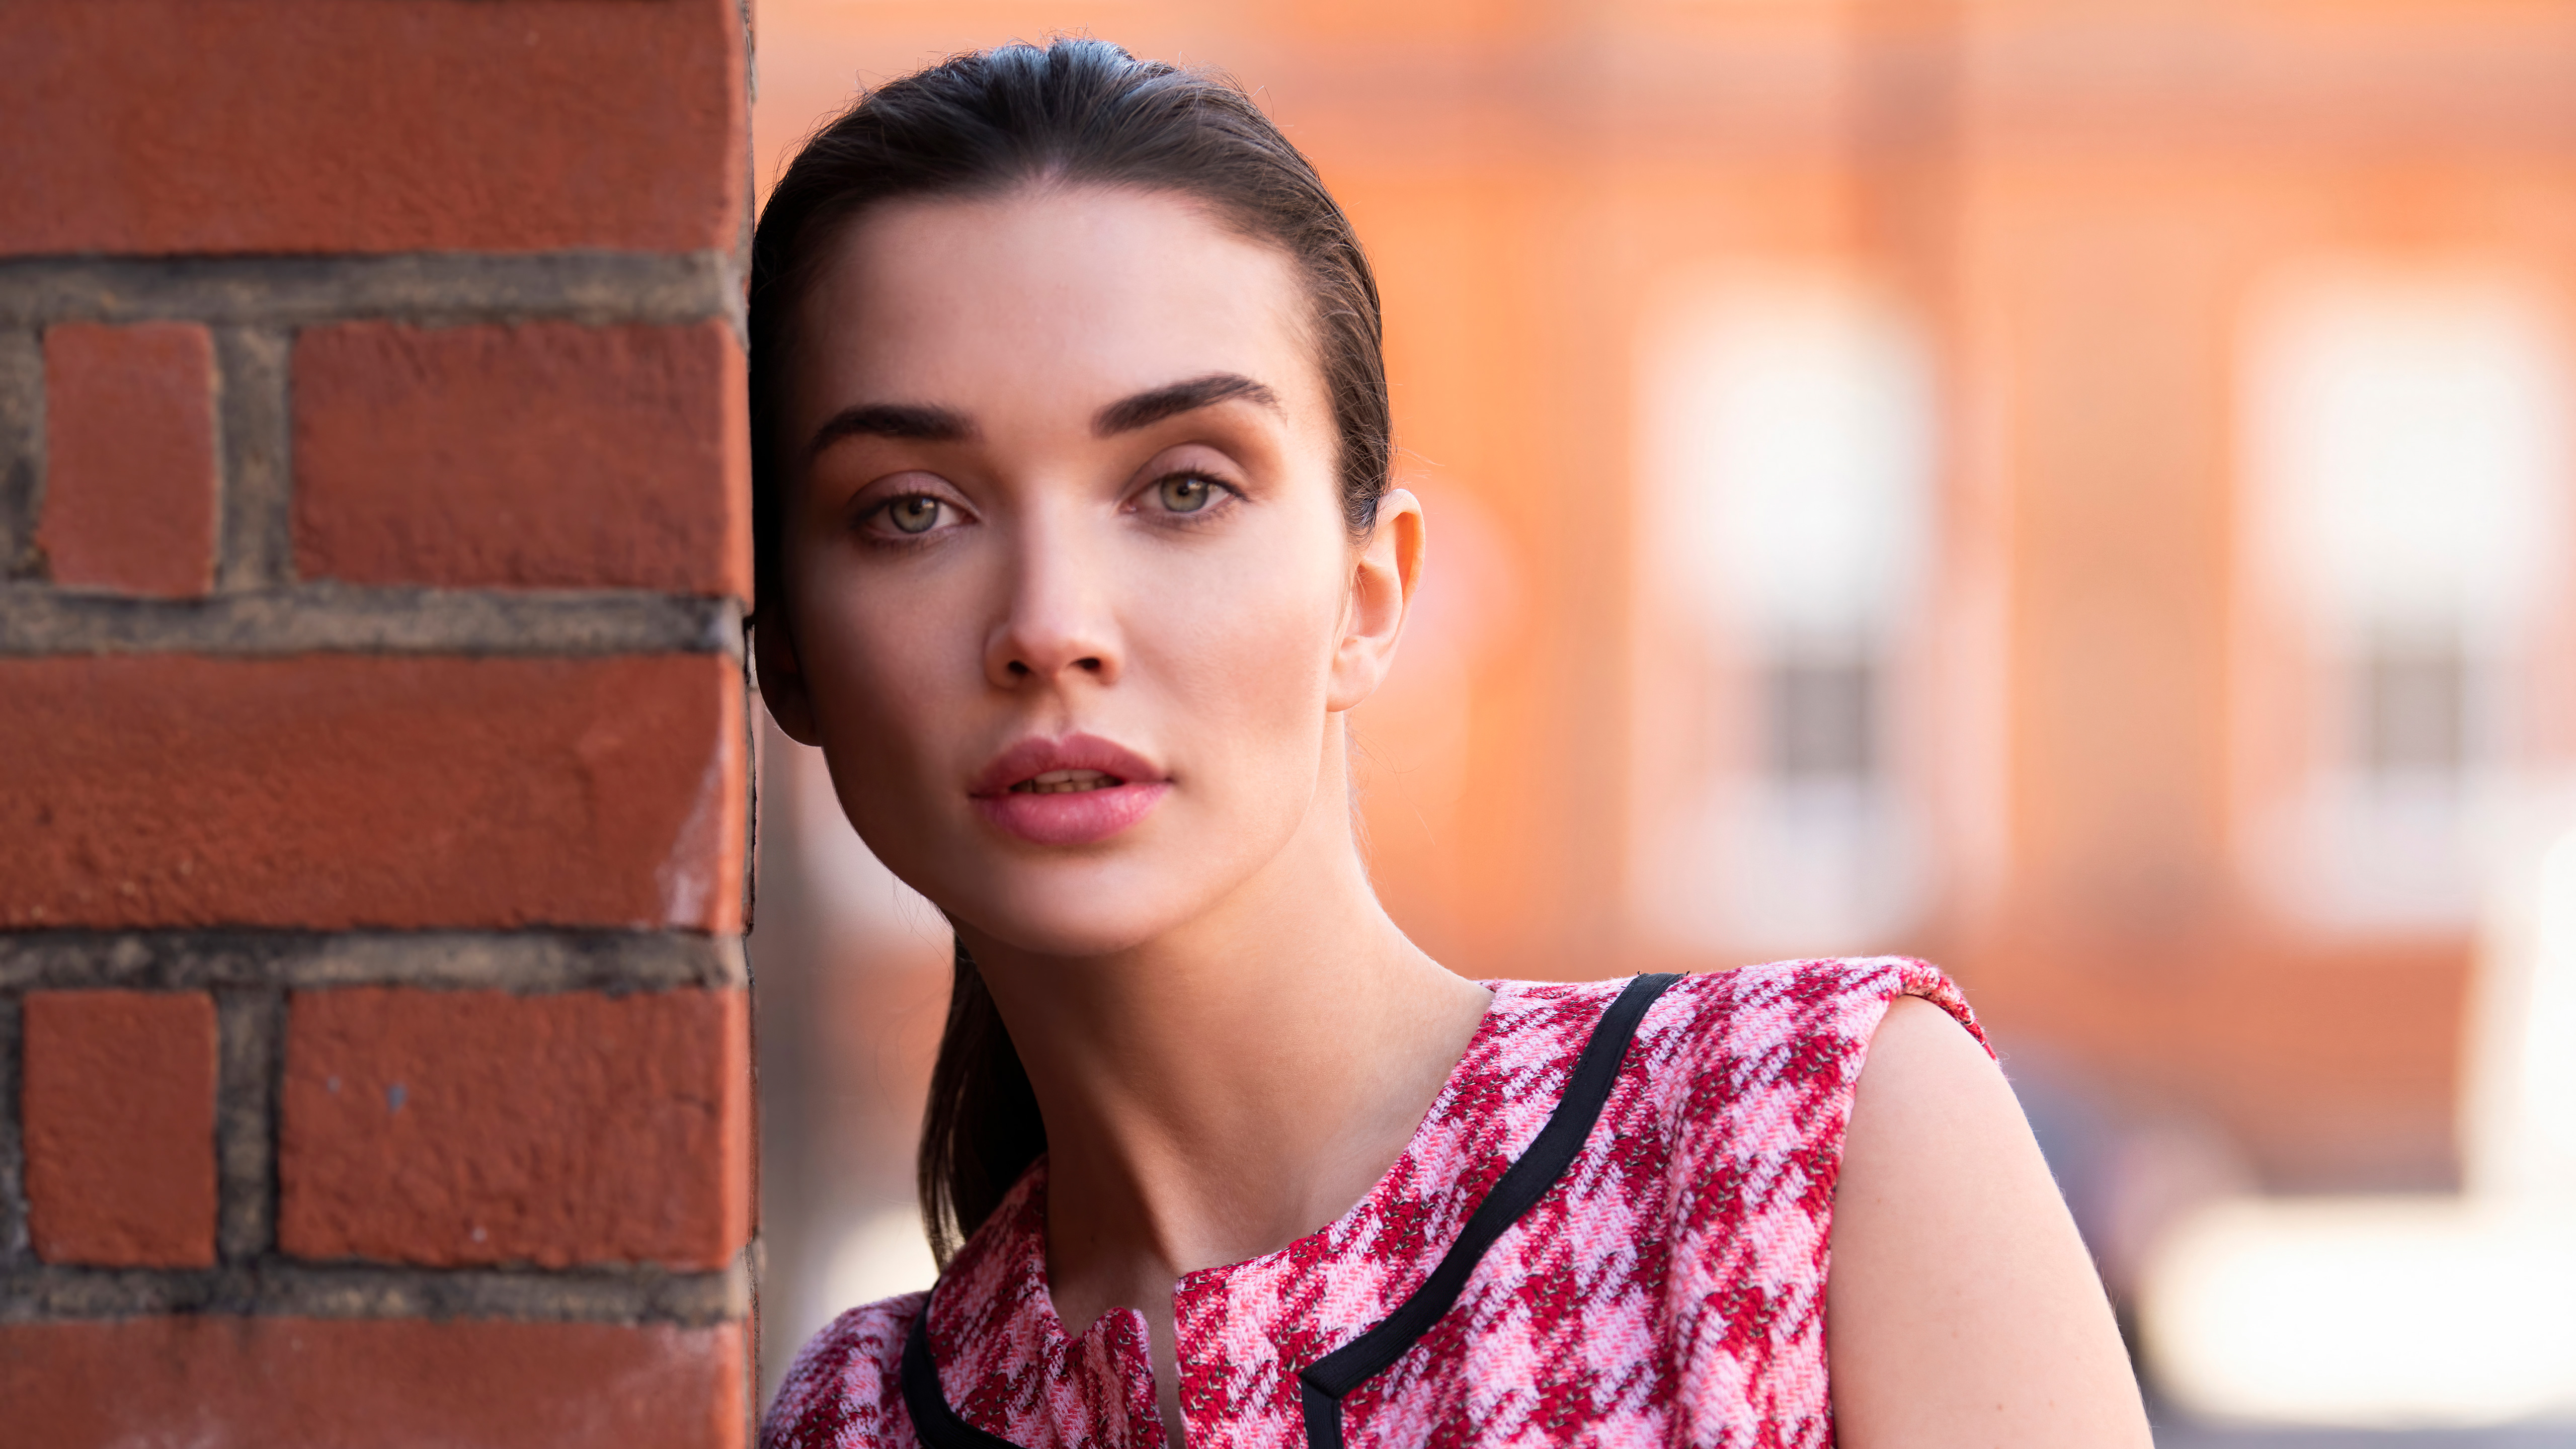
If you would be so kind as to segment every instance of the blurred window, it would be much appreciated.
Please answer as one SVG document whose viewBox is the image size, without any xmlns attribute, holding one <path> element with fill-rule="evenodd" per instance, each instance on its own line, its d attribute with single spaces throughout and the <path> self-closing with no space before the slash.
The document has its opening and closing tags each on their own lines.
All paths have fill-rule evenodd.
<svg viewBox="0 0 2576 1449">
<path fill-rule="evenodd" d="M 1734 951 L 1867 949 L 1904 927 L 1919 896 L 1913 801 L 1900 769 L 1904 667 L 1928 567 L 1934 457 L 1932 402 L 1923 346 L 1907 317 L 1852 279 L 1801 275 L 1715 287 L 1661 308 L 1641 358 L 1643 488 L 1636 896 L 1653 931 L 1687 945 Z"/>
<path fill-rule="evenodd" d="M 1841 658 L 1774 657 L 1765 665 L 1762 691 L 1766 708 L 1764 766 L 1770 778 L 1783 783 L 1842 780 L 1865 786 L 1875 780 L 1881 763 L 1875 700 L 1880 688 L 1880 661 L 1857 654 Z"/>
<path fill-rule="evenodd" d="M 2465 925 L 2479 900 L 2479 861 L 2494 830 L 2497 787 L 2516 765 L 2515 722 L 2530 641 L 2550 574 L 2563 562 L 2559 538 L 2567 486 L 2569 376 L 2541 298 L 2496 280 L 2351 271 L 2310 276 L 2270 298 L 2254 317 L 2246 366 L 2250 539 L 2258 592 L 2277 602 L 2303 683 L 2250 681 L 2275 700 L 2303 697 L 2300 758 L 2279 784 L 2257 837 L 2263 868 L 2302 913 L 2355 927 L 2449 928 Z"/>
<path fill-rule="evenodd" d="M 2470 762 L 2467 726 L 2472 672 L 2457 638 L 2419 639 L 2382 635 L 2371 640 L 2354 672 L 2357 769 L 2365 776 L 2386 780 L 2414 777 L 2454 783 L 2464 777 Z"/>
</svg>

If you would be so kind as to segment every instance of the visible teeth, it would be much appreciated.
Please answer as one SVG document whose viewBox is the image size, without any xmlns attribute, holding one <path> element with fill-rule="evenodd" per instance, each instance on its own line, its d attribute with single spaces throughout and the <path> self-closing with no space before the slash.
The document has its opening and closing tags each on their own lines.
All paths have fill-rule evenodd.
<svg viewBox="0 0 2576 1449">
<path fill-rule="evenodd" d="M 1013 793 L 1075 793 L 1111 787 L 1123 783 L 1116 777 L 1091 769 L 1050 770 L 1010 787 Z"/>
</svg>

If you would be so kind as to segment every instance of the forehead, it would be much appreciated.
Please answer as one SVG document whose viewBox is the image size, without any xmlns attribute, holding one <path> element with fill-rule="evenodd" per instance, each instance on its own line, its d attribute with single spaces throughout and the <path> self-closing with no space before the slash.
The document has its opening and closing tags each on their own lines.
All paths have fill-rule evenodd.
<svg viewBox="0 0 2576 1449">
<path fill-rule="evenodd" d="M 1225 226 L 1194 201 L 1171 193 L 1036 185 L 995 197 L 894 202 L 872 209 L 834 238 L 800 312 L 800 372 L 822 395 L 800 387 L 809 405 L 832 409 L 854 401 L 896 400 L 966 406 L 1045 399 L 1085 418 L 1101 403 L 1185 378 L 1232 371 L 1267 383 L 1298 411 L 1299 394 L 1321 395 L 1296 267 L 1283 252 Z"/>
</svg>

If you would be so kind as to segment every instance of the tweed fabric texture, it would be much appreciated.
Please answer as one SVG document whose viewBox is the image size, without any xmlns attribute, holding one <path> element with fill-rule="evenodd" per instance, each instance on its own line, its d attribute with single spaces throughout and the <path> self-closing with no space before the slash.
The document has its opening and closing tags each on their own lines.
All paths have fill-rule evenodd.
<svg viewBox="0 0 2576 1449">
<path fill-rule="evenodd" d="M 1984 1039 L 1958 990 L 1937 968 L 1906 958 L 1789 961 L 1682 979 L 1648 1010 L 1598 1124 L 1560 1181 L 1488 1250 L 1453 1308 L 1396 1363 L 1344 1400 L 1344 1432 L 1353 1447 L 1569 1445 L 1824 1449 L 1834 1440 L 1822 1327 L 1833 1192 L 1854 1089 L 1876 1025 L 1898 995 L 1927 997 Z M 1410 1143 L 1371 1192 L 1338 1220 L 1274 1253 L 1184 1276 L 1176 1291 L 1183 1419 L 1191 1445 L 1291 1449 L 1304 1444 L 1296 1372 L 1381 1321 L 1424 1281 L 1477 1204 L 1545 1124 L 1593 1027 L 1625 982 L 1491 982 L 1493 1005 Z M 1123 1308 L 1068 1337 L 1050 1305 L 1044 1266 L 1045 1170 L 1041 1160 L 950 1265 L 929 1330 L 948 1400 L 971 1423 L 1029 1449 L 1165 1449 L 1143 1316 Z M 909 1449 L 916 1441 L 898 1384 L 902 1345 L 924 1294 L 854 1308 L 805 1345 L 764 1421 L 763 1449 Z"/>
</svg>

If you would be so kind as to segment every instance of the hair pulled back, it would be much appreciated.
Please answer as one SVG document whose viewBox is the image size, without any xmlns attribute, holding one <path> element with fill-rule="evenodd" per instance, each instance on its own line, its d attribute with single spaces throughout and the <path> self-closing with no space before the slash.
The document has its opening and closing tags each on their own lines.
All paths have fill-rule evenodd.
<svg viewBox="0 0 2576 1449">
<path fill-rule="evenodd" d="M 870 205 L 902 198 L 995 196 L 1028 185 L 1093 185 L 1184 194 L 1240 233 L 1277 246 L 1296 263 L 1312 303 L 1311 325 L 1337 435 L 1336 466 L 1346 524 L 1356 536 L 1371 530 L 1388 481 L 1392 437 L 1377 287 L 1354 230 L 1310 164 L 1235 83 L 1219 74 L 1142 60 L 1105 41 L 1061 37 L 1044 46 L 1014 44 L 962 56 L 871 90 L 807 141 L 775 186 L 754 232 L 749 275 L 749 376 L 759 623 L 781 606 L 785 476 L 779 413 L 796 344 L 797 308 L 834 237 Z M 943 1266 L 1046 1147 L 1045 1131 L 1025 1068 L 963 942 L 956 947 L 951 1003 L 931 1080 L 918 1157 L 918 1191 L 934 1253 Z"/>
</svg>

